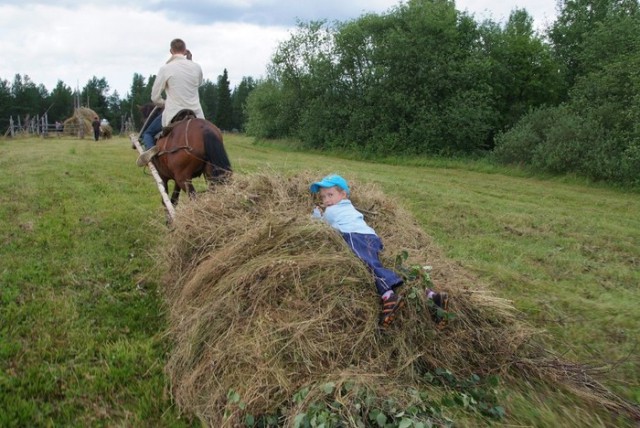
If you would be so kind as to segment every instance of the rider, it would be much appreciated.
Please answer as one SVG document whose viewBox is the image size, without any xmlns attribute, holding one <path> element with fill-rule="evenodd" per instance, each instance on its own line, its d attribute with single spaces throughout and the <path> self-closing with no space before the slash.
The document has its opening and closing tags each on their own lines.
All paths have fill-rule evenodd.
<svg viewBox="0 0 640 428">
<path fill-rule="evenodd" d="M 160 68 L 152 88 L 151 100 L 157 107 L 164 107 L 163 113 L 151 121 L 143 133 L 142 138 L 146 150 L 138 157 L 137 166 L 144 166 L 154 157 L 158 150 L 155 144 L 155 135 L 159 133 L 164 126 L 168 126 L 175 115 L 180 111 L 186 109 L 192 110 L 198 118 L 204 118 L 199 98 L 198 88 L 203 82 L 203 75 L 201 66 L 191 60 L 191 52 L 187 50 L 185 42 L 180 39 L 173 39 L 170 44 L 171 58 Z M 166 96 L 166 100 L 162 98 L 162 91 Z"/>
</svg>

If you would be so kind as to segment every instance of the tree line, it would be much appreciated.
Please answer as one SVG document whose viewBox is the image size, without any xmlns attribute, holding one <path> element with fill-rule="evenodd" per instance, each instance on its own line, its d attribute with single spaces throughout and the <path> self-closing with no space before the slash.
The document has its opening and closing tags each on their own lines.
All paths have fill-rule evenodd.
<svg viewBox="0 0 640 428">
<path fill-rule="evenodd" d="M 557 19 L 544 30 L 535 31 L 532 17 L 523 9 L 514 9 L 506 23 L 500 25 L 490 20 L 477 22 L 465 12 L 459 12 L 451 0 L 409 0 L 382 14 L 367 14 L 348 22 L 301 22 L 290 38 L 279 45 L 269 64 L 267 78 L 259 82 L 247 100 L 247 133 L 262 138 L 293 138 L 314 149 L 346 149 L 376 156 L 394 154 L 456 156 L 487 156 L 500 162 L 525 165 L 553 173 L 574 173 L 596 180 L 640 184 L 640 18 L 638 0 L 559 0 Z"/>
<path fill-rule="evenodd" d="M 471 15 L 457 10 L 452 0 L 409 0 L 382 14 L 367 14 L 348 22 L 304 21 L 276 50 L 268 66 L 266 78 L 256 82 L 248 76 L 231 92 L 226 69 L 215 84 L 207 79 L 199 91 L 205 116 L 224 130 L 236 129 L 261 138 L 293 138 L 314 149 L 342 149 L 375 156 L 392 155 L 485 156 L 502 163 L 519 164 L 552 173 L 573 173 L 593 179 L 640 185 L 640 0 L 558 0 L 558 18 L 543 31 L 535 31 L 532 18 L 525 9 L 514 9 L 504 25 L 488 20 L 477 23 Z M 12 83 L 0 78 L 0 130 L 6 129 L 9 117 L 47 113 L 51 122 L 72 116 L 75 99 L 111 122 L 116 132 L 125 118 L 131 117 L 138 128 L 142 121 L 137 106 L 148 102 L 155 77 L 134 74 L 130 90 L 122 100 L 117 92 L 110 94 L 107 79 L 94 77 L 80 90 L 74 90 L 60 81 L 51 93 L 25 76 L 16 75 Z"/>
<path fill-rule="evenodd" d="M 76 105 L 90 108 L 98 114 L 100 118 L 106 118 L 116 132 L 121 128 L 122 123 L 130 118 L 138 129 L 143 121 L 137 106 L 149 103 L 152 87 L 156 76 L 152 75 L 147 79 L 138 73 L 134 73 L 129 93 L 122 100 L 116 90 L 112 94 L 106 78 L 93 77 L 80 89 L 74 90 L 59 79 L 55 88 L 50 92 L 42 85 L 34 82 L 26 75 L 16 74 L 12 82 L 0 78 L 0 129 L 3 134 L 9 125 L 9 119 L 12 115 L 14 119 L 30 116 L 42 115 L 46 112 L 50 122 L 63 121 L 72 116 Z M 223 74 L 218 76 L 216 84 L 206 78 L 199 89 L 201 102 L 205 117 L 224 130 L 243 130 L 246 119 L 244 108 L 248 95 L 257 85 L 252 77 L 243 77 L 239 85 L 231 90 L 227 72 L 225 68 Z"/>
</svg>

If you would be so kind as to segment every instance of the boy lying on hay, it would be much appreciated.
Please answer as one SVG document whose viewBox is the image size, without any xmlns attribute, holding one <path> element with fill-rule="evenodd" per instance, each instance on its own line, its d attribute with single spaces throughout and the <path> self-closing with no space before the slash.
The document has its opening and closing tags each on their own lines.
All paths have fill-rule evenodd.
<svg viewBox="0 0 640 428">
<path fill-rule="evenodd" d="M 377 291 L 382 301 L 382 307 L 380 322 L 383 327 L 389 327 L 395 318 L 399 309 L 404 305 L 403 298 L 394 290 L 404 284 L 404 280 L 395 272 L 384 267 L 379 259 L 379 254 L 383 249 L 382 241 L 375 232 L 364 220 L 364 216 L 354 208 L 349 198 L 350 190 L 347 181 L 339 175 L 331 174 L 310 185 L 311 193 L 319 193 L 322 203 L 314 208 L 313 216 L 327 222 L 330 226 L 339 231 L 347 244 L 358 258 L 362 260 L 372 272 Z M 444 292 L 436 292 L 427 287 L 425 291 L 428 298 L 436 308 L 432 313 L 433 320 L 441 327 L 445 326 L 447 320 L 442 313 L 448 310 L 448 294 Z"/>
<path fill-rule="evenodd" d="M 425 379 L 439 367 L 458 377 L 521 374 L 557 381 L 560 377 L 549 358 L 532 345 L 535 332 L 518 320 L 511 304 L 484 291 L 457 265 L 447 260 L 410 215 L 374 186 L 351 182 L 352 200 L 366 216 L 366 222 L 385 238 L 385 250 L 380 253 L 380 262 L 391 267 L 398 258 L 405 305 L 397 319 L 380 334 L 378 298 L 369 268 L 357 258 L 343 237 L 333 228 L 309 215 L 314 202 L 308 186 L 315 180 L 307 173 L 288 178 L 267 172 L 250 176 L 236 176 L 231 182 L 180 207 L 167 240 L 171 245 L 162 249 L 166 273 L 163 281 L 173 345 L 166 368 L 178 407 L 210 426 L 241 426 L 249 420 L 276 421 L 278 426 L 294 426 L 297 417 L 322 401 L 342 426 L 356 426 L 391 399 L 400 410 L 420 403 L 421 390 L 436 398 L 444 393 Z M 434 280 L 449 293 L 454 320 L 442 331 L 429 320 L 429 300 L 424 291 L 425 271 L 406 264 L 407 260 L 435 265 Z M 624 403 L 594 387 L 592 382 L 588 393 L 608 408 L 626 408 Z M 441 424 L 443 416 L 426 413 L 419 416 L 426 423 Z M 577 382 L 564 382 L 562 386 L 576 392 L 586 390 Z"/>
</svg>

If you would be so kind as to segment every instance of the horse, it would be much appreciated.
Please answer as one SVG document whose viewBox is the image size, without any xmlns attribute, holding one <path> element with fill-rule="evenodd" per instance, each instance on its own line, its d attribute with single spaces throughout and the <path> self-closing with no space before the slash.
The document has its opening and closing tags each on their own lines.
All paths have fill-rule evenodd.
<svg viewBox="0 0 640 428">
<path fill-rule="evenodd" d="M 168 128 L 164 128 L 161 135 L 155 143 L 159 150 L 152 160 L 162 180 L 165 190 L 168 194 L 168 182 L 173 179 L 174 185 L 170 200 L 174 206 L 178 203 L 180 192 L 184 191 L 193 199 L 196 195 L 196 191 L 192 183 L 192 179 L 204 175 L 209 186 L 223 183 L 229 179 L 232 173 L 231 165 L 223 143 L 223 136 L 219 128 L 212 123 L 204 119 L 196 118 L 193 112 L 187 110 L 179 113 Z M 150 103 L 139 107 L 143 117 L 149 124 L 157 115 L 162 113 L 162 109 L 158 108 L 154 110 L 154 105 Z M 154 117 L 148 117 L 152 112 Z"/>
</svg>

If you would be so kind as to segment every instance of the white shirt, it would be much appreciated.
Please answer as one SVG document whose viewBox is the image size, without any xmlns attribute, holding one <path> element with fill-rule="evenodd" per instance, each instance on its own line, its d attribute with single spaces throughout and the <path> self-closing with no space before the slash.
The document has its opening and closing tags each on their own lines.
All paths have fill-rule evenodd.
<svg viewBox="0 0 640 428">
<path fill-rule="evenodd" d="M 198 118 L 204 118 L 204 116 L 199 99 L 198 89 L 203 82 L 203 75 L 201 67 L 196 63 L 187 59 L 185 55 L 178 54 L 172 56 L 160 69 L 153 85 L 151 95 L 151 99 L 154 104 L 158 106 L 164 106 L 164 110 L 162 116 L 162 126 L 168 126 L 171 120 L 180 110 L 189 109 L 193 111 Z M 166 101 L 162 97 L 162 91 L 166 93 Z"/>
<path fill-rule="evenodd" d="M 318 210 L 314 210 L 313 217 L 320 218 L 342 233 L 355 233 L 376 235 L 375 231 L 365 222 L 363 214 L 355 209 L 350 200 L 344 199 L 335 204 L 326 208 L 323 216 Z"/>
</svg>

